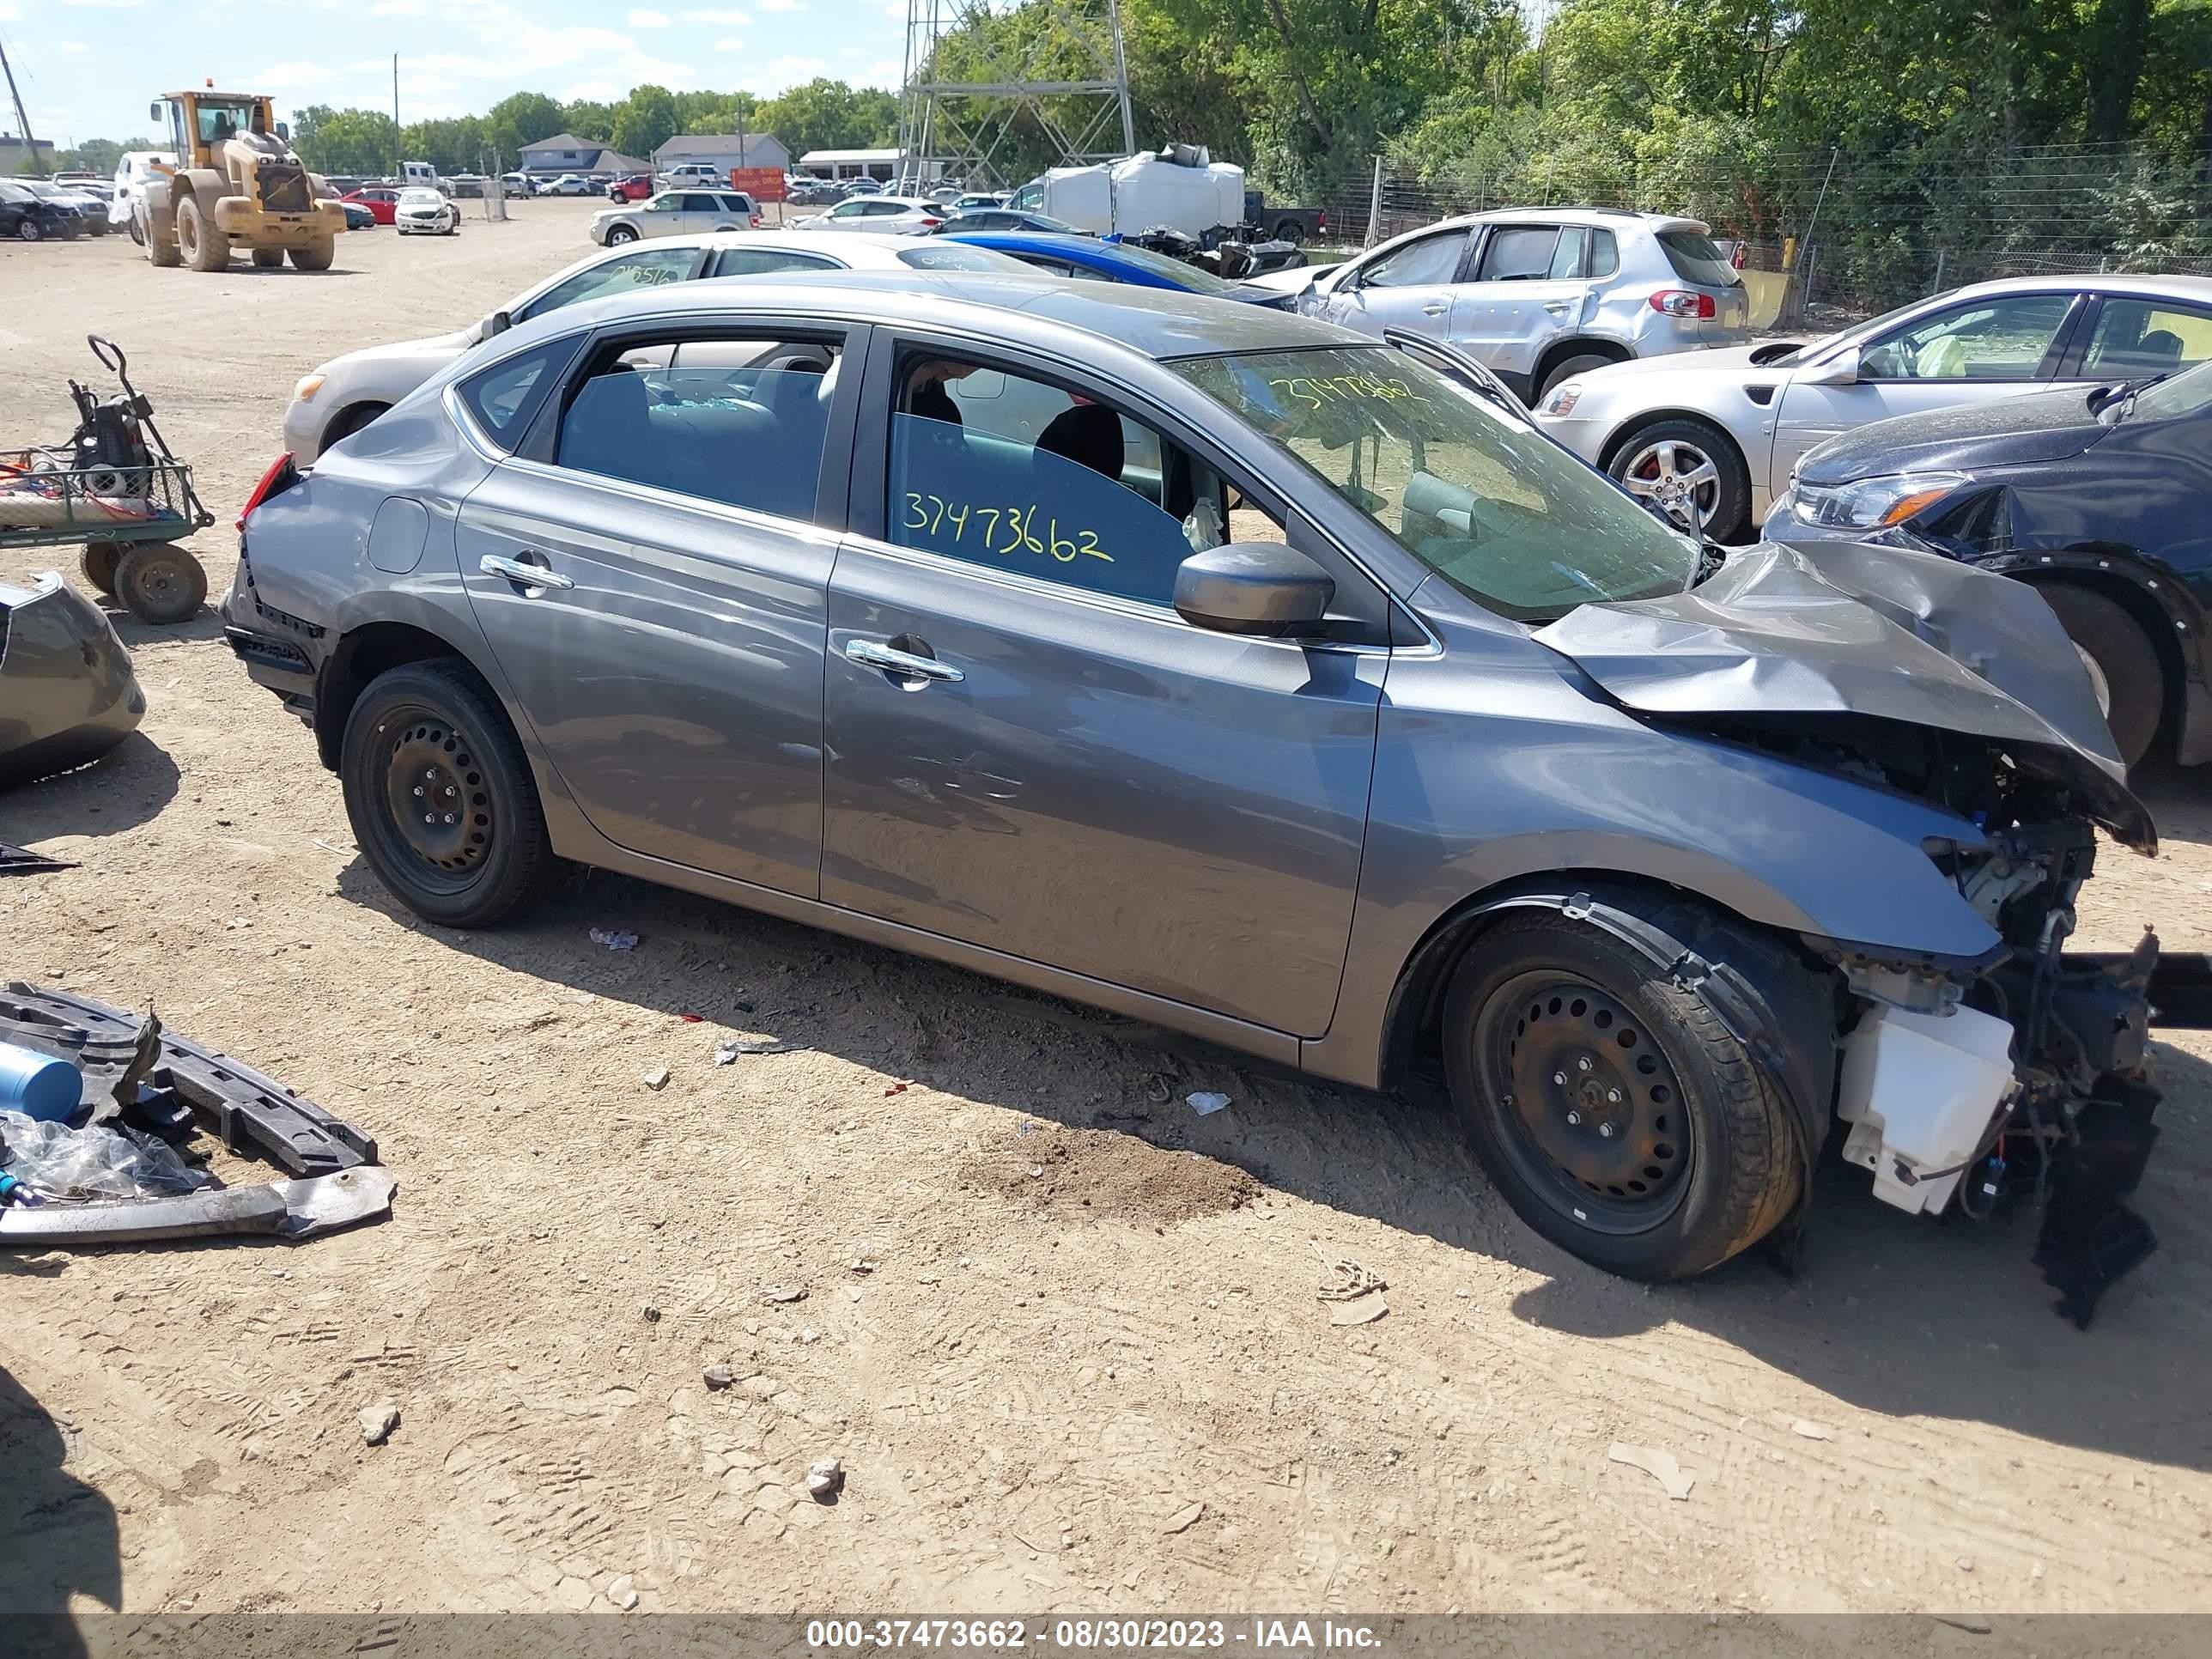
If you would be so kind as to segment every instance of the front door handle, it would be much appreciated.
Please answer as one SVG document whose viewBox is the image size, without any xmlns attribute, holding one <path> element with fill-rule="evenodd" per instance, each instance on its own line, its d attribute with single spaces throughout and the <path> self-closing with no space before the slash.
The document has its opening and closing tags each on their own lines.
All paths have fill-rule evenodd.
<svg viewBox="0 0 2212 1659">
<path fill-rule="evenodd" d="M 957 684 L 964 680 L 964 673 L 959 668 L 931 657 L 902 651 L 878 641 L 854 638 L 844 646 L 844 654 L 849 661 L 862 666 L 878 669 L 905 678 Z"/>
<path fill-rule="evenodd" d="M 556 573 L 543 565 L 523 559 L 514 559 L 495 555 L 485 555 L 480 559 L 479 568 L 485 574 L 504 578 L 526 588 L 570 590 L 576 586 L 573 579 Z"/>
<path fill-rule="evenodd" d="M 1433 317 L 1444 315 L 1449 311 L 1449 303 L 1440 302 L 1425 304 L 1421 308 L 1424 314 Z"/>
</svg>

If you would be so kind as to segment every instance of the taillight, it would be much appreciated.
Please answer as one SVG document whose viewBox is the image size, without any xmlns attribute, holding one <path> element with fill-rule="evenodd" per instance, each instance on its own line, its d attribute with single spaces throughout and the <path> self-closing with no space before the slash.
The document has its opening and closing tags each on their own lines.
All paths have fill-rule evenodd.
<svg viewBox="0 0 2212 1659">
<path fill-rule="evenodd" d="M 750 216 L 749 222 L 750 228 L 757 229 L 763 227 L 763 217 L 757 212 Z"/>
<path fill-rule="evenodd" d="M 1316 234 L 1326 233 L 1328 227 L 1328 210 L 1324 207 L 1317 211 L 1316 222 Z"/>
<path fill-rule="evenodd" d="M 289 489 L 300 480 L 300 475 L 289 452 L 283 454 L 265 470 L 240 512 L 235 527 L 242 533 L 246 528 L 247 520 L 259 505 Z"/>
<path fill-rule="evenodd" d="M 1654 310 L 1675 318 L 1711 319 L 1717 315 L 1716 302 L 1711 295 L 1686 290 L 1662 290 L 1651 294 L 1649 303 Z"/>
</svg>

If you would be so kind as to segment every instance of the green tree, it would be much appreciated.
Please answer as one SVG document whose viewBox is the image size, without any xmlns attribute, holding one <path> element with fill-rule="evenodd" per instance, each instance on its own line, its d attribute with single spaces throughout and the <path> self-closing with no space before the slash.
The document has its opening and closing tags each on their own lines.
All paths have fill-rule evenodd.
<svg viewBox="0 0 2212 1659">
<path fill-rule="evenodd" d="M 522 148 L 562 132 L 567 117 L 559 101 L 543 93 L 524 92 L 509 95 L 493 106 L 484 117 L 485 140 L 499 151 L 503 166 L 513 167 Z"/>
<path fill-rule="evenodd" d="M 605 143 L 611 141 L 613 118 L 613 106 L 589 100 L 577 100 L 563 106 L 560 130 L 586 140 Z"/>
<path fill-rule="evenodd" d="M 382 176 L 392 168 L 399 149 L 398 135 L 388 113 L 356 108 L 332 110 L 326 106 L 311 106 L 295 112 L 292 146 L 311 169 L 326 174 Z"/>
<path fill-rule="evenodd" d="M 650 159 L 655 150 L 678 131 L 680 122 L 675 97 L 666 88 L 648 84 L 633 88 L 625 100 L 614 107 L 609 140 L 617 150 L 641 160 Z"/>
<path fill-rule="evenodd" d="M 842 81 L 817 78 L 787 90 L 759 107 L 757 118 L 760 129 L 774 133 L 795 158 L 811 149 L 878 148 L 895 143 L 897 128 L 897 100 L 892 94 L 874 88 L 855 89 Z"/>
</svg>

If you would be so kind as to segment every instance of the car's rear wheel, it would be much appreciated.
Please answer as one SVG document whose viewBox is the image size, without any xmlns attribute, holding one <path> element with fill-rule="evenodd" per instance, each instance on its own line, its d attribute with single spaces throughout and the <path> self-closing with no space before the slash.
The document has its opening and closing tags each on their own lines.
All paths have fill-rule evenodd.
<svg viewBox="0 0 2212 1659">
<path fill-rule="evenodd" d="M 1703 533 L 1715 541 L 1729 541 L 1742 532 L 1748 517 L 1750 491 L 1747 469 L 1732 442 L 1718 428 L 1705 422 L 1683 418 L 1654 422 L 1630 434 L 1614 453 L 1609 470 L 1632 493 L 1686 522 L 1693 520 Z"/>
<path fill-rule="evenodd" d="M 2154 645 L 2132 616 L 2116 601 L 2085 587 L 2055 582 L 2039 589 L 2082 658 L 2121 760 L 2131 768 L 2142 760 L 2155 738 L 2165 705 L 2165 673 Z"/>
<path fill-rule="evenodd" d="M 134 212 L 129 219 L 127 227 L 130 238 L 134 244 L 142 247 L 145 245 L 146 238 L 142 219 Z"/>
<path fill-rule="evenodd" d="M 1785 1217 L 1802 1185 L 1802 1162 L 1786 1109 L 1751 1055 L 1695 993 L 1671 983 L 1626 944 L 1588 922 L 1547 912 L 1510 917 L 1480 936 L 1456 971 L 1446 998 L 1444 1051 L 1452 1093 L 1477 1155 L 1517 1214 L 1540 1234 L 1590 1263 L 1632 1278 L 1658 1280 L 1688 1277 L 1717 1266 L 1764 1237 Z"/>
<path fill-rule="evenodd" d="M 1595 353 L 1581 353 L 1566 357 L 1548 368 L 1536 390 L 1539 401 L 1562 382 L 1574 376 L 1607 366 L 1620 360 L 1614 357 Z"/>
<path fill-rule="evenodd" d="M 228 236 L 208 222 L 194 198 L 187 198 L 178 204 L 176 216 L 178 245 L 184 261 L 198 272 L 216 272 L 228 267 L 231 246 Z"/>
<path fill-rule="evenodd" d="M 340 771 L 348 812 L 358 844 L 381 881 L 400 902 L 428 920 L 449 927 L 488 926 L 538 896 L 556 868 L 541 806 L 520 741 L 494 696 L 466 665 L 454 659 L 406 664 L 381 674 L 362 692 L 349 715 L 341 748 Z"/>
</svg>

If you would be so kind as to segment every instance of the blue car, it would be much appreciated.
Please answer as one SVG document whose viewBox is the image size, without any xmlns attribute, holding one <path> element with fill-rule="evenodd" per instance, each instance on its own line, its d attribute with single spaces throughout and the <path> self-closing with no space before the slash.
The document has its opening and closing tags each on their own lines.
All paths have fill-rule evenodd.
<svg viewBox="0 0 2212 1659">
<path fill-rule="evenodd" d="M 1141 247 L 1079 234 L 1057 234 L 1017 231 L 949 232 L 949 239 L 998 251 L 1053 275 L 1175 290 L 1238 301 L 1281 310 L 1291 310 L 1294 295 L 1225 280 L 1202 269 Z"/>
</svg>

